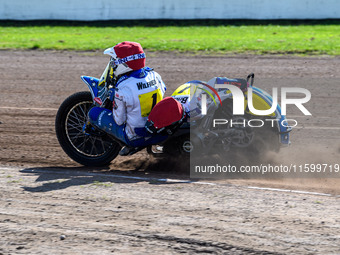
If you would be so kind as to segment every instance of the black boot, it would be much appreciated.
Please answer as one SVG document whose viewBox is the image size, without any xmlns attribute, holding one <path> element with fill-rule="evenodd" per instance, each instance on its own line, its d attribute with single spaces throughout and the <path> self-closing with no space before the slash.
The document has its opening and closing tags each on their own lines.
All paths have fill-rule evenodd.
<svg viewBox="0 0 340 255">
<path fill-rule="evenodd" d="M 131 155 L 138 151 L 138 149 L 133 147 L 125 146 L 120 150 L 119 155 L 122 156 L 126 156 Z"/>
</svg>

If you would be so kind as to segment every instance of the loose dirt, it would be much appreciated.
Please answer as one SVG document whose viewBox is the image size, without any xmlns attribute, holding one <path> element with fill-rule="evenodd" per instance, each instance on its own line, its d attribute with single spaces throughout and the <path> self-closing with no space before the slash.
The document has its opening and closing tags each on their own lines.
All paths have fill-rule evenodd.
<svg viewBox="0 0 340 255">
<path fill-rule="evenodd" d="M 0 51 L 0 183 L 0 254 L 154 254 L 192 253 L 239 254 L 340 254 L 340 230 L 340 182 L 339 175 L 323 173 L 302 174 L 293 178 L 284 174 L 271 178 L 247 178 L 215 180 L 194 180 L 182 182 L 189 179 L 188 172 L 176 170 L 176 163 L 152 159 L 143 151 L 128 158 L 118 157 L 106 168 L 91 169 L 80 166 L 67 157 L 58 144 L 54 130 L 54 120 L 58 107 L 65 98 L 75 92 L 88 90 L 86 86 L 80 79 L 80 75 L 99 76 L 109 59 L 97 52 L 11 51 Z M 251 72 L 255 73 L 255 85 L 271 93 L 271 87 L 301 87 L 310 90 L 313 98 L 305 105 L 313 116 L 305 116 L 295 107 L 288 107 L 288 118 L 298 120 L 298 126 L 291 134 L 292 145 L 276 153 L 270 153 L 262 161 L 267 164 L 298 165 L 319 163 L 331 165 L 339 164 L 340 142 L 339 97 L 340 57 L 307 57 L 237 56 L 204 57 L 148 52 L 147 64 L 161 74 L 168 88 L 167 96 L 178 86 L 192 79 L 208 80 L 214 76 L 245 77 Z M 176 181 L 165 181 L 170 178 Z"/>
</svg>

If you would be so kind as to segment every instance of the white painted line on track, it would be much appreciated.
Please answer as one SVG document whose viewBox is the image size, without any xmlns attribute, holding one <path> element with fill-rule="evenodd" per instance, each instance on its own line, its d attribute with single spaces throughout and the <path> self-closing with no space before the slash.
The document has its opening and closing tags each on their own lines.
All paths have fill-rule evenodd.
<svg viewBox="0 0 340 255">
<path fill-rule="evenodd" d="M 249 189 L 262 190 L 272 191 L 285 192 L 290 193 L 305 194 L 321 196 L 328 196 L 330 197 L 335 195 L 324 193 L 312 192 L 297 190 L 282 189 L 274 188 L 257 187 L 251 186 L 246 187 Z M 336 197 L 340 197 L 340 196 L 334 196 Z"/>
<path fill-rule="evenodd" d="M 146 177 L 130 176 L 115 174 L 98 173 L 94 173 L 75 171 L 70 170 L 68 171 L 52 170 L 38 169 L 40 170 L 30 169 L 25 169 L 14 167 L 1 167 L 0 165 L 0 170 L 7 170 L 20 171 L 24 173 L 44 173 L 51 174 L 74 175 L 97 176 L 119 178 L 144 181 L 153 181 L 171 183 L 183 183 L 203 185 L 220 186 L 226 186 L 226 184 L 215 183 L 209 182 L 205 182 L 186 180 L 176 179 L 158 178 Z M 340 195 L 334 195 L 326 193 L 311 192 L 307 191 L 295 190 L 284 189 L 263 187 L 249 186 L 235 185 L 231 184 L 227 184 L 227 186 L 242 187 L 249 189 L 255 190 L 272 191 L 278 192 L 299 194 L 319 196 L 323 196 L 340 198 Z"/>
</svg>

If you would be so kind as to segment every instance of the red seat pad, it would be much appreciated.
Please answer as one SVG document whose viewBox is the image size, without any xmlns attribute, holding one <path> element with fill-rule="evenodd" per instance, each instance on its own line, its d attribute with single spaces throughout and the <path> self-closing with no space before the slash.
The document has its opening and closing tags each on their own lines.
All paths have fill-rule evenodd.
<svg viewBox="0 0 340 255">
<path fill-rule="evenodd" d="M 148 121 L 150 121 L 154 123 L 154 127 L 158 129 L 168 126 L 180 120 L 183 116 L 183 107 L 178 101 L 171 97 L 166 97 L 158 103 L 155 106 L 151 111 L 148 117 Z"/>
</svg>

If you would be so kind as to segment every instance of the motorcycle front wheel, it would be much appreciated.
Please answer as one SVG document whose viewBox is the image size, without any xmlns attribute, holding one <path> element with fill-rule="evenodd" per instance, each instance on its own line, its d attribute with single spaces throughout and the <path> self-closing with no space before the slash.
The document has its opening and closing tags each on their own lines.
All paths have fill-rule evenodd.
<svg viewBox="0 0 340 255">
<path fill-rule="evenodd" d="M 107 134 L 97 129 L 93 128 L 85 131 L 85 127 L 87 119 L 87 115 L 93 104 L 92 96 L 90 92 L 78 92 L 67 98 L 60 106 L 56 116 L 55 125 L 56 135 L 61 146 L 65 153 L 72 159 L 80 164 L 87 166 L 102 166 L 107 165 L 115 158 L 116 158 L 121 148 L 122 147 Z"/>
</svg>

